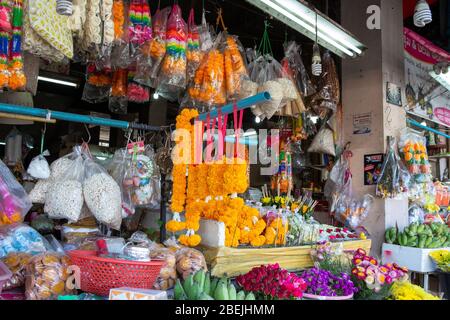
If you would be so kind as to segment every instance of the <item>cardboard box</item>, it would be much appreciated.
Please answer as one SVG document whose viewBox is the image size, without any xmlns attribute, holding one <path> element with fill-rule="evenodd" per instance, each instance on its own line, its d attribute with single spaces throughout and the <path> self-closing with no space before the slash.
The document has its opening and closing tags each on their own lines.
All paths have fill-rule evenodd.
<svg viewBox="0 0 450 320">
<path fill-rule="evenodd" d="M 450 248 L 426 249 L 414 248 L 410 247 L 406 247 L 390 244 L 384 243 L 382 250 L 382 260 L 383 264 L 390 263 L 397 263 L 399 266 L 408 268 L 410 271 L 426 273 L 433 272 L 437 270 L 437 266 L 431 258 L 429 254 L 436 251 L 445 250 L 450 250 Z"/>
<path fill-rule="evenodd" d="M 142 289 L 126 288 L 119 288 L 117 289 L 111 289 L 110 291 L 109 300 L 121 300 L 138 301 L 159 300 L 168 300 L 167 294 L 165 291 L 151 290 Z"/>
</svg>

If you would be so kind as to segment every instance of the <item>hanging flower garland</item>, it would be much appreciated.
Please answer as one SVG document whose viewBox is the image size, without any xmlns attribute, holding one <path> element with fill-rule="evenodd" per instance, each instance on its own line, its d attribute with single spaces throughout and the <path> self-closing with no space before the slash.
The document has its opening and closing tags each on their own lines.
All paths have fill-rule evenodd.
<svg viewBox="0 0 450 320">
<path fill-rule="evenodd" d="M 19 90 L 24 90 L 26 85 L 26 77 L 23 68 L 22 43 L 23 10 L 22 0 L 14 0 L 13 11 L 13 15 L 12 28 L 13 26 L 12 35 L 11 48 L 9 66 L 10 75 L 9 82 L 9 88 L 14 91 Z"/>
<path fill-rule="evenodd" d="M 112 15 L 113 13 L 114 29 L 114 36 L 116 41 L 118 41 L 122 40 L 125 32 L 124 26 L 125 24 L 125 5 L 123 0 L 114 0 L 113 4 Z"/>
</svg>

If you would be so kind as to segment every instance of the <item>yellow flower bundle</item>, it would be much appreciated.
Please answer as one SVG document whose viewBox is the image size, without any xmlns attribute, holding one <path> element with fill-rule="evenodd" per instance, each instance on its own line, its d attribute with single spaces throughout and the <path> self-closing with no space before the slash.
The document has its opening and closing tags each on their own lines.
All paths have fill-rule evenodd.
<svg viewBox="0 0 450 320">
<path fill-rule="evenodd" d="M 226 194 L 241 193 L 245 193 L 249 187 L 249 183 L 247 173 L 247 168 L 248 164 L 245 160 L 237 158 L 233 160 L 233 164 L 225 164 L 226 167 L 224 171 L 223 181 L 224 187 L 224 191 Z"/>
<path fill-rule="evenodd" d="M 288 229 L 288 223 L 284 222 L 282 218 L 276 218 L 278 219 L 274 219 L 266 229 L 265 233 L 266 241 L 266 245 L 285 245 L 286 243 L 286 236 Z"/>
<path fill-rule="evenodd" d="M 207 165 L 208 169 L 208 175 L 206 180 L 209 191 L 209 195 L 213 197 L 217 197 L 225 195 L 224 190 L 224 173 L 227 167 L 223 163 L 215 162 L 215 163 Z"/>
<path fill-rule="evenodd" d="M 428 293 L 422 288 L 418 286 L 414 285 L 408 281 L 397 281 L 393 283 L 391 290 L 391 298 L 394 300 L 410 300 L 408 301 L 417 300 L 440 300 L 439 298 L 432 295 Z"/>
</svg>

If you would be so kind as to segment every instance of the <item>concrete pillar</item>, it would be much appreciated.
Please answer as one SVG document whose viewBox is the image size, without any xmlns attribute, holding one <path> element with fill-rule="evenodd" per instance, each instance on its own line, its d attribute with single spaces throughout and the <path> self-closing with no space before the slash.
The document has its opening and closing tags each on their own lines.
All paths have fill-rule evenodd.
<svg viewBox="0 0 450 320">
<path fill-rule="evenodd" d="M 403 108 L 388 104 L 386 100 L 386 93 L 387 83 L 391 82 L 404 88 L 405 81 L 403 41 L 403 24 L 402 1 L 394 0 L 342 0 L 341 17 L 341 22 L 343 26 L 361 40 L 368 48 L 365 56 L 356 60 L 344 59 L 342 67 L 342 80 L 344 119 L 344 131 L 345 141 L 350 141 L 354 157 L 351 162 L 351 166 L 353 174 L 353 190 L 355 195 L 360 196 L 368 193 L 375 195 L 375 186 L 364 186 L 364 155 L 384 153 L 386 149 L 386 136 L 392 136 L 399 137 L 400 130 L 406 127 L 406 115 Z M 364 224 L 373 238 L 372 254 L 380 256 L 384 237 L 385 229 L 398 223 L 400 227 L 408 224 L 408 200 L 383 200 L 377 199 L 367 219 Z M 359 135 L 353 133 L 354 116 L 371 113 L 371 133 Z M 369 6 L 375 6 L 381 10 L 381 29 L 370 30 L 367 26 L 367 19 L 371 16 L 367 12 Z"/>
</svg>

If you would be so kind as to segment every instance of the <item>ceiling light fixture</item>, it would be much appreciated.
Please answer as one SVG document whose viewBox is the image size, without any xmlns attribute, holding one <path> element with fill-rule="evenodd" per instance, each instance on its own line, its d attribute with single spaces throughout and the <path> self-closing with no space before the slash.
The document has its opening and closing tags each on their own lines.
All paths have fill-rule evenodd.
<svg viewBox="0 0 450 320">
<path fill-rule="evenodd" d="M 302 0 L 245 0 L 276 18 L 287 25 L 315 41 L 317 35 L 317 43 L 333 52 L 341 57 L 351 57 L 355 58 L 362 55 L 367 48 L 349 32 L 320 12 L 309 5 L 306 1 Z"/>
<path fill-rule="evenodd" d="M 418 1 L 415 8 L 414 19 L 414 25 L 417 27 L 423 27 L 428 24 L 432 22 L 432 13 L 429 5 L 426 0 L 418 0 Z"/>
<path fill-rule="evenodd" d="M 66 81 L 56 79 L 42 76 L 38 76 L 38 80 L 41 81 L 46 82 L 53 83 L 61 85 L 68 86 L 76 88 L 79 86 L 78 83 Z"/>
</svg>

